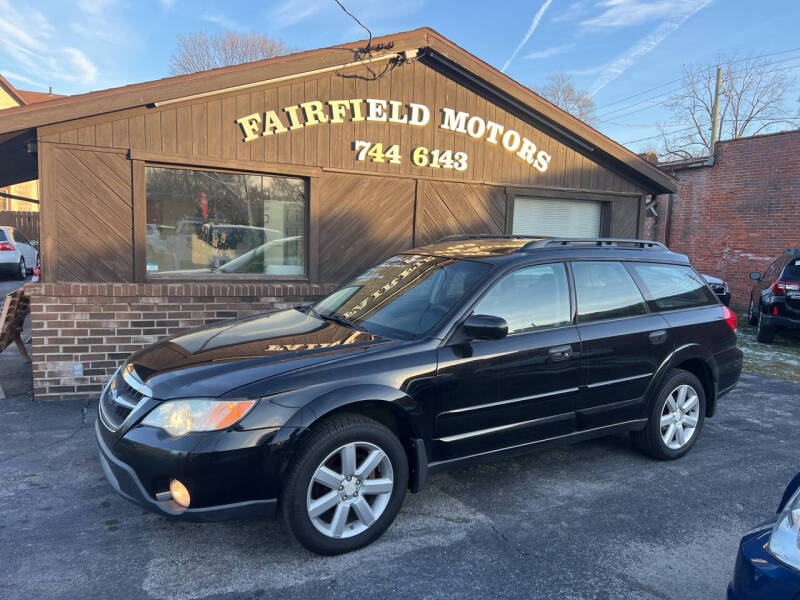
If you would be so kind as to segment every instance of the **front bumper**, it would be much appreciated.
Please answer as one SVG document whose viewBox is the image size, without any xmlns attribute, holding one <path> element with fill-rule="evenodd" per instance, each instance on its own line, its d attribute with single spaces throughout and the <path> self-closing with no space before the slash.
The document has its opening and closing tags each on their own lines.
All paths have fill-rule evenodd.
<svg viewBox="0 0 800 600">
<path fill-rule="evenodd" d="M 171 500 L 157 500 L 152 490 L 148 491 L 134 468 L 116 456 L 109 447 L 110 432 L 104 431 L 99 418 L 95 424 L 100 460 L 105 475 L 114 490 L 128 500 L 151 511 L 171 518 L 193 521 L 215 521 L 248 517 L 269 516 L 276 512 L 277 498 L 255 499 L 185 508 Z M 177 468 L 173 453 L 160 455 L 159 449 L 138 444 L 132 444 L 131 450 L 140 453 L 149 470 L 157 469 L 160 463 L 166 468 L 180 469 L 180 476 L 193 481 L 200 481 L 202 486 L 212 490 L 216 486 L 227 488 L 236 481 L 235 477 L 240 473 L 249 478 L 252 474 L 247 469 L 252 466 L 250 460 L 242 467 L 246 470 L 237 472 L 237 463 L 231 461 L 228 453 L 220 452 L 218 456 L 210 458 L 227 472 L 230 477 L 225 479 L 209 477 L 209 470 L 213 475 L 214 469 L 204 470 L 203 465 L 207 466 L 209 457 L 197 462 L 194 469 L 186 469 L 187 457 L 180 461 L 181 466 Z M 260 476 L 269 479 L 271 474 L 277 481 L 277 468 L 274 473 L 260 472 Z M 222 497 L 229 497 L 237 491 L 226 489 L 221 491 Z M 258 448 L 249 448 L 257 454 Z"/>
<path fill-rule="evenodd" d="M 728 589 L 727 596 L 728 600 L 800 600 L 800 572 L 785 566 L 775 559 L 766 548 L 774 523 L 769 522 L 750 532 L 742 538 L 737 556 L 733 579 Z"/>
</svg>

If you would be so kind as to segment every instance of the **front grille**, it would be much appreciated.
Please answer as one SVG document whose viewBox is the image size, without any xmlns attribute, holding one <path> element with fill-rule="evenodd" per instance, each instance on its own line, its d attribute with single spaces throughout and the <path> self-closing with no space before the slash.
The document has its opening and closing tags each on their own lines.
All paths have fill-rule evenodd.
<svg viewBox="0 0 800 600">
<path fill-rule="evenodd" d="M 123 375 L 123 371 L 119 370 L 115 375 L 102 395 L 100 402 L 103 415 L 109 426 L 115 430 L 120 428 L 132 411 L 142 399 L 144 395 L 129 385 Z"/>
</svg>

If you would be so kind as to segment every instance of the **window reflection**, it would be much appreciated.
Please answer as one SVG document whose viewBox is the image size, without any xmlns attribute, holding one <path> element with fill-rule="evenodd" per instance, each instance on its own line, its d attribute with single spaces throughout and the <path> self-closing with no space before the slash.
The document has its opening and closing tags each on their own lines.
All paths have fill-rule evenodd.
<svg viewBox="0 0 800 600">
<path fill-rule="evenodd" d="M 147 274 L 183 274 L 226 273 L 285 275 L 302 275 L 305 271 L 305 219 L 306 185 L 304 180 L 299 178 L 268 176 L 156 167 L 146 167 L 147 224 Z"/>
</svg>

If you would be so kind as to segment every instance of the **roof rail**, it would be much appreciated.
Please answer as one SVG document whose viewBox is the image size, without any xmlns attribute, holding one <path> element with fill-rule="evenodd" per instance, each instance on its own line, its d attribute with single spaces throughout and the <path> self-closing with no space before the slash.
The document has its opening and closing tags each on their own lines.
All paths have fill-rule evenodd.
<svg viewBox="0 0 800 600">
<path fill-rule="evenodd" d="M 624 245 L 636 248 L 658 250 L 669 250 L 662 242 L 650 240 L 619 238 L 545 238 L 530 242 L 519 249 L 518 252 L 528 251 L 533 249 L 557 246 L 581 246 L 590 245 L 599 247 Z"/>
<path fill-rule="evenodd" d="M 542 236 L 517 235 L 509 234 L 458 234 L 444 237 L 433 243 L 440 243 L 476 239 L 521 239 L 542 240 Z"/>
</svg>

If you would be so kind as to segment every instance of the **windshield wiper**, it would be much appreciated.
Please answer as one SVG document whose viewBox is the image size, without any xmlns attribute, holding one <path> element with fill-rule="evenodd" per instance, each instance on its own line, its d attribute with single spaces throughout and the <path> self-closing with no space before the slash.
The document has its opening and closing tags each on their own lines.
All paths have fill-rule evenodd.
<svg viewBox="0 0 800 600">
<path fill-rule="evenodd" d="M 332 321 L 340 325 L 343 325 L 361 332 L 366 332 L 367 330 L 362 326 L 354 322 L 343 315 L 335 313 L 328 314 L 320 314 L 314 315 L 322 319 Z"/>
</svg>

